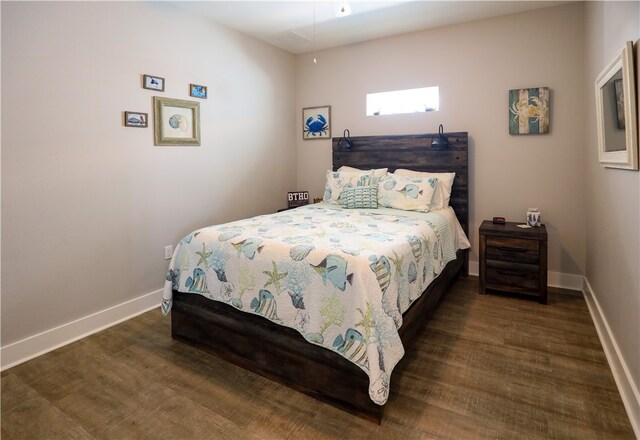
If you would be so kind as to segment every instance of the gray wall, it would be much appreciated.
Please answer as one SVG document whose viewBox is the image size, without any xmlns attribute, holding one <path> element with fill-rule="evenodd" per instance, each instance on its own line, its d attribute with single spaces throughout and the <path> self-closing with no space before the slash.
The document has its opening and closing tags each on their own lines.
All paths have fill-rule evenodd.
<svg viewBox="0 0 640 440">
<path fill-rule="evenodd" d="M 447 131 L 469 131 L 470 140 L 470 212 L 472 251 L 471 260 L 477 262 L 477 230 L 482 220 L 501 215 L 512 221 L 524 221 L 527 207 L 539 207 L 549 232 L 549 269 L 556 272 L 583 275 L 585 262 L 584 177 L 584 135 L 583 6 L 579 3 L 407 34 L 318 52 L 318 65 L 312 63 L 312 54 L 297 57 L 297 112 L 304 107 L 332 104 L 333 136 L 338 136 L 348 127 L 352 135 L 399 134 L 437 132 L 440 122 Z M 540 87 L 551 88 L 551 111 L 550 134 L 509 136 L 508 93 L 510 89 Z M 440 86 L 440 112 L 366 117 L 365 106 L 367 93 L 411 88 L 425 86 Z M 300 122 L 297 127 L 298 187 L 310 190 L 315 197 L 322 197 L 325 170 L 331 167 L 331 141 L 303 141 Z"/>
<path fill-rule="evenodd" d="M 584 149 L 586 176 L 585 185 L 586 215 L 587 219 L 585 240 L 587 248 L 586 277 L 608 323 L 611 331 L 636 387 L 640 386 L 640 172 L 599 167 L 595 107 L 595 80 L 601 71 L 630 40 L 636 43 L 640 37 L 640 2 L 587 2 L 585 12 L 585 64 L 587 107 L 585 126 L 586 140 Z M 640 64 L 636 62 L 636 79 Z"/>
<path fill-rule="evenodd" d="M 295 67 L 293 55 L 183 12 L 161 2 L 2 2 L 2 346 L 162 288 L 167 263 L 162 250 L 196 228 L 272 211 L 285 205 L 285 192 L 295 187 L 294 95 Z M 208 85 L 209 99 L 200 100 L 202 135 L 201 147 L 154 147 L 152 122 L 148 129 L 123 127 L 123 110 L 152 113 L 152 95 L 193 100 L 188 93 L 189 83 Z M 167 78 L 165 93 L 141 89 L 141 75 L 145 73 Z"/>
</svg>

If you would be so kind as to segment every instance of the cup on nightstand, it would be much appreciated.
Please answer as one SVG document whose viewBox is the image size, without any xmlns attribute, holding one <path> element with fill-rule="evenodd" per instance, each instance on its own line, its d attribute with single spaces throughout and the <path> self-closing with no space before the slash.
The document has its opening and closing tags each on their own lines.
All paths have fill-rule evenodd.
<svg viewBox="0 0 640 440">
<path fill-rule="evenodd" d="M 541 214 L 538 208 L 530 208 L 527 212 L 527 225 L 534 227 L 540 226 L 541 224 L 540 220 Z"/>
</svg>

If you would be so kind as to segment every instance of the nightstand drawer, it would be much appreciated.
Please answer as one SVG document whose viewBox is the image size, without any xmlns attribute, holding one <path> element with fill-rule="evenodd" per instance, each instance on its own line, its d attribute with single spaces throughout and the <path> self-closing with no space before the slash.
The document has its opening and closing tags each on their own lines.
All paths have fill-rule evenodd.
<svg viewBox="0 0 640 440">
<path fill-rule="evenodd" d="M 540 267 L 536 265 L 509 262 L 493 260 L 486 260 L 486 274 L 485 276 L 486 288 L 521 293 L 538 293 L 540 286 Z"/>
<path fill-rule="evenodd" d="M 486 238 L 486 259 L 535 264 L 539 263 L 539 242 L 534 240 L 500 237 L 492 237 L 490 236 Z"/>
</svg>

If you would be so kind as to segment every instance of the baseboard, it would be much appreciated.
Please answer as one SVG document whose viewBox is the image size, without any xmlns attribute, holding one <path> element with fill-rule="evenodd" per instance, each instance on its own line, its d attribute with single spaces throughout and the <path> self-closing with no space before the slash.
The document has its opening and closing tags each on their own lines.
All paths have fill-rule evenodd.
<svg viewBox="0 0 640 440">
<path fill-rule="evenodd" d="M 583 289 L 583 282 L 584 278 L 582 275 L 568 274 L 557 272 L 550 272 L 548 274 L 548 286 L 566 289 L 573 290 L 580 294 Z M 469 275 L 479 276 L 479 261 L 469 261 Z"/>
<path fill-rule="evenodd" d="M 160 289 L 71 322 L 29 337 L 0 348 L 1 370 L 7 369 L 58 348 L 124 321 L 157 307 L 159 309 L 162 299 L 162 289 Z"/>
<path fill-rule="evenodd" d="M 572 290 L 576 291 L 578 295 L 582 292 L 584 281 L 584 277 L 581 275 L 569 274 L 557 272 L 548 272 L 548 286 Z"/>
<path fill-rule="evenodd" d="M 611 331 L 606 318 L 592 289 L 587 279 L 585 278 L 583 294 L 598 334 L 614 378 L 629 418 L 636 437 L 640 439 L 640 393 L 621 354 L 616 341 Z"/>
</svg>

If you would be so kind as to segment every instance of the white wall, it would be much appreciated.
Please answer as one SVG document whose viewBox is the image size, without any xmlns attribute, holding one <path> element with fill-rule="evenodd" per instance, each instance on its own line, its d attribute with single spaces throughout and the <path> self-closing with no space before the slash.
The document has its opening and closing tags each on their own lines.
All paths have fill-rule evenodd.
<svg viewBox="0 0 640 440">
<path fill-rule="evenodd" d="M 636 394 L 634 405 L 636 433 L 640 433 L 640 324 L 640 172 L 605 168 L 599 166 L 595 106 L 595 80 L 601 71 L 624 46 L 627 40 L 636 43 L 640 37 L 640 2 L 587 2 L 585 16 L 585 41 L 586 55 L 585 64 L 587 107 L 585 124 L 586 140 L 584 149 L 586 176 L 586 207 L 587 218 L 586 233 L 587 257 L 585 274 L 601 312 L 609 327 L 610 335 L 617 345 L 620 356 L 628 369 L 629 381 Z M 636 70 L 640 67 L 637 61 Z"/>
<path fill-rule="evenodd" d="M 312 54 L 297 57 L 297 113 L 304 107 L 332 104 L 333 136 L 340 136 L 344 128 L 349 128 L 352 135 L 401 134 L 436 132 L 441 122 L 447 131 L 468 131 L 470 139 L 470 213 L 472 249 L 471 260 L 477 261 L 477 230 L 482 220 L 501 214 L 511 221 L 523 221 L 528 207 L 539 207 L 549 232 L 549 270 L 568 274 L 583 274 L 585 261 L 584 179 L 583 160 L 584 126 L 583 35 L 583 4 L 574 4 L 419 32 L 318 52 L 318 65 L 312 64 Z M 551 88 L 551 114 L 550 135 L 510 136 L 508 128 L 508 91 L 514 88 L 546 87 Z M 440 111 L 431 113 L 372 117 L 365 117 L 365 93 L 436 85 L 440 87 Z M 325 170 L 331 167 L 331 141 L 303 141 L 300 121 L 297 127 L 298 187 L 321 197 Z"/>
<path fill-rule="evenodd" d="M 295 187 L 294 95 L 295 67 L 293 55 L 158 2 L 2 2 L 2 346 L 162 288 L 167 262 L 163 258 L 163 246 L 175 243 L 194 228 L 276 210 L 285 205 L 285 192 Z M 122 127 L 124 110 L 152 113 L 152 95 L 197 100 L 188 96 L 189 83 L 208 85 L 209 99 L 200 100 L 202 135 L 201 147 L 154 147 L 152 122 L 147 129 Z M 143 73 L 166 77 L 166 92 L 158 93 L 140 88 Z"/>
</svg>

